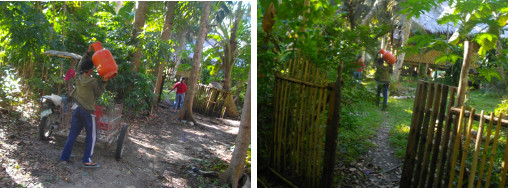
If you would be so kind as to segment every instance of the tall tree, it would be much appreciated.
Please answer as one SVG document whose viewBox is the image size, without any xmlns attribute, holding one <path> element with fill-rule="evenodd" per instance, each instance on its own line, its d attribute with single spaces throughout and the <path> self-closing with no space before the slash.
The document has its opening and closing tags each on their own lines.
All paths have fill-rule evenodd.
<svg viewBox="0 0 508 188">
<path fill-rule="evenodd" d="M 201 63 L 203 49 L 203 45 L 208 31 L 208 23 L 210 11 L 210 2 L 202 2 L 203 7 L 202 8 L 202 15 L 201 13 L 199 32 L 194 51 L 193 62 L 188 83 L 187 82 L 188 88 L 185 98 L 183 106 L 178 115 L 178 119 L 192 121 L 196 123 L 195 119 L 193 118 L 192 111 L 193 102 L 196 83 L 197 85 L 198 75 Z"/>
<path fill-rule="evenodd" d="M 166 14 L 163 28 L 161 32 L 161 39 L 163 42 L 167 42 L 170 38 L 175 14 L 174 12 L 176 5 L 179 1 L 168 1 L 166 4 Z M 159 101 L 160 97 L 160 93 L 162 86 L 163 72 L 165 68 L 165 62 L 169 59 L 165 59 L 165 60 L 159 62 L 159 64 L 157 72 L 157 79 L 154 91 L 155 96 L 154 99 L 154 105 L 152 105 L 152 110 L 156 108 L 157 104 L 156 106 L 157 101 Z M 170 50 L 168 49 L 160 49 L 163 50 Z"/>
<path fill-rule="evenodd" d="M 171 75 L 170 80 L 174 80 L 172 79 L 176 77 L 178 66 L 180 65 L 182 57 L 180 53 L 185 49 L 187 41 L 187 30 L 184 29 L 180 34 L 178 41 L 178 46 L 175 51 L 176 56 L 175 63 L 175 69 L 174 67 L 173 72 Z"/>
<path fill-rule="evenodd" d="M 238 187 L 238 182 L 244 170 L 244 165 L 248 148 L 250 141 L 251 126 L 250 122 L 251 118 L 251 84 L 250 80 L 251 78 L 251 74 L 249 74 L 248 84 L 246 92 L 245 97 L 240 125 L 238 134 L 235 143 L 235 148 L 233 152 L 230 164 L 228 168 L 223 175 L 223 180 L 230 183 L 232 186 L 234 188 Z"/>
<path fill-rule="evenodd" d="M 142 30 L 142 29 L 145 24 L 146 15 L 147 7 L 147 2 L 145 1 L 139 1 L 136 3 L 136 7 L 134 21 L 131 40 L 131 43 L 135 44 L 136 48 L 132 58 L 132 62 L 134 63 L 134 69 L 136 72 L 139 71 L 140 61 L 141 55 L 142 55 L 140 47 L 139 47 L 137 38 L 140 32 L 141 34 Z"/>
<path fill-rule="evenodd" d="M 410 19 L 406 19 L 406 17 L 407 16 L 403 15 L 401 20 L 403 20 L 403 27 L 402 25 L 403 34 L 401 42 L 401 47 L 404 47 L 406 43 L 408 40 L 410 34 L 410 30 L 412 25 L 412 20 Z M 399 53 L 401 54 L 397 54 L 397 60 L 395 64 L 394 69 L 392 76 L 392 79 L 396 82 L 398 82 L 404 60 L 406 53 L 404 52 Z"/>
<path fill-rule="evenodd" d="M 224 81 L 223 90 L 231 90 L 232 81 L 231 78 L 233 68 L 236 62 L 239 55 L 238 47 L 240 42 L 242 42 L 238 40 L 238 34 L 243 32 L 239 30 L 239 26 L 242 20 L 244 13 L 248 10 L 242 6 L 241 0 L 236 6 L 236 11 L 232 11 L 234 8 L 232 3 L 219 2 L 220 9 L 217 13 L 216 19 L 218 24 L 217 29 L 214 30 L 218 40 L 215 47 L 216 51 L 219 55 L 222 62 L 222 68 L 224 75 Z M 226 115 L 232 117 L 237 117 L 239 114 L 233 99 L 232 94 L 226 98 Z M 243 29 L 247 29 L 249 28 L 241 27 Z"/>
</svg>

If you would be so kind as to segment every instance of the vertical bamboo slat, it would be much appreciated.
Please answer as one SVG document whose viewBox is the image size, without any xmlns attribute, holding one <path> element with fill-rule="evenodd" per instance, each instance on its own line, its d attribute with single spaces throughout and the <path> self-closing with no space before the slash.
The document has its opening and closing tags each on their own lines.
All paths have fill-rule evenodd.
<svg viewBox="0 0 508 188">
<path fill-rule="evenodd" d="M 506 176 L 508 169 L 508 163 L 507 165 L 508 159 L 508 140 L 505 144 L 504 156 L 502 164 L 502 170 L 500 176 L 500 183 L 499 187 L 505 187 L 506 180 Z M 502 121 L 502 118 L 503 116 L 501 112 L 500 115 L 499 121 Z M 508 138 L 508 134 L 507 132 L 507 136 Z"/>
<path fill-rule="evenodd" d="M 287 133 L 288 121 L 287 121 L 290 109 L 288 109 L 289 103 L 289 97 L 292 96 L 287 94 L 292 92 L 291 91 L 292 87 L 293 88 L 291 83 L 286 83 L 285 90 L 284 88 L 285 93 L 283 95 L 283 99 L 284 101 L 283 106 L 283 110 L 281 128 L 282 129 L 281 134 L 281 139 L 282 139 L 281 143 L 281 147 L 279 150 L 279 155 L 281 155 L 281 160 L 278 164 L 283 166 L 287 166 L 286 161 L 287 157 L 284 156 L 286 156 L 287 142 L 285 142 L 287 139 Z M 288 72 L 289 76 L 293 76 L 291 74 L 292 71 L 291 71 L 295 63 L 292 59 L 289 63 Z M 280 171 L 280 166 L 279 169 Z"/>
<path fill-rule="evenodd" d="M 461 159 L 460 169 L 459 176 L 459 180 L 457 184 L 457 186 L 462 186 L 463 179 L 465 171 L 465 165 L 467 158 L 466 159 L 467 152 L 469 148 L 469 145 L 471 133 L 473 121 L 473 117 L 472 115 L 469 117 L 469 121 L 467 129 L 466 138 L 465 142 Z M 474 108 L 471 110 L 471 114 L 474 114 L 475 109 Z"/>
<path fill-rule="evenodd" d="M 449 91 L 449 86 L 444 86 L 443 84 L 442 88 L 441 97 L 441 101 L 438 118 L 438 124 L 435 139 L 434 148 L 433 146 L 432 160 L 430 165 L 429 178 L 427 182 L 427 187 L 431 187 L 434 185 L 436 166 L 438 162 L 438 158 L 439 150 L 441 144 L 441 140 L 443 129 L 443 125 L 445 117 L 447 98 Z M 441 153 L 445 153 L 444 149 Z M 438 181 L 440 180 L 439 178 Z"/>
<path fill-rule="evenodd" d="M 458 151 L 460 136 L 460 132 L 462 128 L 463 121 L 462 120 L 464 116 L 464 112 L 465 110 L 463 105 L 461 108 L 461 111 L 459 117 L 459 122 L 452 147 L 453 149 L 451 158 L 449 167 L 450 165 L 449 173 L 450 171 L 448 187 L 451 188 L 453 187 L 453 182 L 455 174 L 456 161 L 457 159 Z"/>
<path fill-rule="evenodd" d="M 472 163 L 472 167 L 470 171 L 470 174 L 468 182 L 468 188 L 472 188 L 474 182 L 476 171 L 480 149 L 481 144 L 480 144 L 482 137 L 483 130 L 484 124 L 484 112 L 482 109 L 481 113 L 481 117 L 478 132 L 476 139 L 475 146 L 475 150 Z"/>
<path fill-rule="evenodd" d="M 424 110 L 424 113 L 422 113 L 423 119 L 421 117 L 418 123 L 423 125 L 422 126 L 421 133 L 419 137 L 420 141 L 419 142 L 419 146 L 417 147 L 418 151 L 417 156 L 415 161 L 416 165 L 414 178 L 414 182 L 412 183 L 411 187 L 415 188 L 418 187 L 421 176 L 422 167 L 423 163 L 423 159 L 425 152 L 425 145 L 427 141 L 427 136 L 431 114 L 431 110 L 434 99 L 435 92 L 435 88 L 436 84 L 430 84 L 430 89 Z"/>
<path fill-rule="evenodd" d="M 275 160 L 276 156 L 276 152 L 275 151 L 277 150 L 276 143 L 278 143 L 278 136 L 277 138 L 278 132 L 278 123 L 277 123 L 279 111 L 280 111 L 279 102 L 279 97 L 278 97 L 280 93 L 279 90 L 281 82 L 281 80 L 277 77 L 278 73 L 275 73 L 275 80 L 274 95 L 275 97 L 273 98 L 274 102 L 274 125 L 272 129 L 273 135 L 273 143 L 272 152 L 270 152 L 271 167 L 276 165 Z"/>
<path fill-rule="evenodd" d="M 501 126 L 502 114 L 500 114 L 498 120 L 497 127 L 496 125 L 496 130 L 493 143 L 492 153 L 490 156 L 489 165 L 488 165 L 489 167 L 487 171 L 486 184 L 485 184 L 486 186 L 490 185 L 491 171 L 492 173 L 493 167 L 494 157 L 496 153 L 500 131 Z"/>
<path fill-rule="evenodd" d="M 316 122 L 311 128 L 311 132 L 309 142 L 309 146 L 315 146 L 313 147 L 309 147 L 311 148 L 309 154 L 309 159 L 307 167 L 307 176 L 310 177 L 313 170 L 313 166 L 315 166 L 315 162 L 319 159 L 316 159 L 316 154 L 318 146 L 317 143 L 317 138 L 319 134 L 319 129 L 318 129 L 321 123 L 320 120 L 320 115 L 322 111 L 321 108 L 325 108 L 324 107 L 326 103 L 326 93 L 322 87 L 319 91 L 320 93 L 320 104 L 319 109 L 318 107 L 319 112 L 317 117 L 316 118 L 315 122 Z M 313 178 L 311 182 L 312 184 L 315 180 Z M 321 106 L 322 103 L 323 106 Z"/>
<path fill-rule="evenodd" d="M 322 170 L 324 153 L 323 154 L 323 150 L 325 143 L 326 142 L 322 139 L 325 137 L 325 126 L 327 123 L 327 119 L 322 117 L 321 121 L 323 122 L 317 125 L 318 130 L 317 134 L 318 144 L 316 149 L 317 151 L 316 155 L 317 160 L 315 165 L 314 172 L 316 172 L 315 180 L 316 182 L 320 179 Z M 322 92 L 325 94 L 322 103 L 326 105 L 326 101 L 328 101 L 327 89 L 326 88 L 322 88 Z M 324 73 L 320 79 L 320 84 L 324 85 L 326 81 L 325 80 L 325 76 Z M 333 98 L 334 91 L 332 91 L 329 98 Z M 334 100 L 330 100 L 331 105 L 333 101 Z M 332 105 L 328 108 L 330 109 L 333 105 Z M 338 99 L 333 99 L 336 100 L 340 100 Z M 330 110 L 327 111 L 330 112 Z"/>
<path fill-rule="evenodd" d="M 422 150 L 425 149 L 425 154 L 423 160 L 422 170 L 421 175 L 419 179 L 419 187 L 424 187 L 425 184 L 428 171 L 428 166 L 432 149 L 432 140 L 433 142 L 435 123 L 437 118 L 439 103 L 440 105 L 441 93 L 441 84 L 435 84 L 435 95 L 434 93 L 435 98 L 433 102 L 432 110 L 431 115 L 431 120 L 428 124 L 428 132 L 426 136 L 423 137 L 427 137 L 427 140 L 424 148 L 421 148 Z"/>
<path fill-rule="evenodd" d="M 417 121 L 418 121 L 421 109 L 421 101 L 425 100 L 424 92 L 426 94 L 426 84 L 423 82 L 418 82 L 415 101 L 413 107 L 413 114 L 411 122 L 410 130 L 408 138 L 408 142 L 406 152 L 404 159 L 405 162 L 403 167 L 403 171 L 400 182 L 400 187 L 408 187 L 411 185 L 411 181 L 413 176 L 414 164 L 416 153 L 416 149 L 414 149 L 418 142 L 417 133 L 419 130 L 419 125 L 417 125 Z"/>
<path fill-rule="evenodd" d="M 451 128 L 453 120 L 453 115 L 450 109 L 447 113 L 446 120 L 445 118 L 446 124 L 444 134 L 443 145 L 441 155 L 439 159 L 438 167 L 437 172 L 437 177 L 435 182 L 434 183 L 434 187 L 438 187 L 438 188 L 442 187 L 442 181 L 444 178 L 442 177 L 444 172 L 444 167 L 446 166 L 447 156 L 452 152 L 448 152 L 448 148 L 450 141 L 451 140 L 453 144 L 453 139 L 454 138 L 450 139 L 450 134 L 452 134 L 457 131 L 455 130 L 451 130 Z M 454 105 L 456 88 L 451 89 L 450 98 L 447 108 L 448 109 L 449 109 Z"/>
<path fill-rule="evenodd" d="M 487 154 L 490 143 L 491 129 L 492 131 L 494 114 L 492 111 L 490 118 L 492 120 L 490 121 L 487 129 L 487 133 L 484 146 L 484 151 L 482 155 L 480 166 L 478 170 L 479 171 L 477 187 L 481 187 L 482 180 L 483 176 L 483 172 Z M 489 173 L 491 172 L 486 172 Z"/>
</svg>

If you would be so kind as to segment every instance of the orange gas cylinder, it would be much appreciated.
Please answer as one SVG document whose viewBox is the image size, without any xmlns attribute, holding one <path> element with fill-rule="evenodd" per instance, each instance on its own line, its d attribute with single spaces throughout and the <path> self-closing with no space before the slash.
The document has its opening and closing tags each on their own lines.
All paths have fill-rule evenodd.
<svg viewBox="0 0 508 188">
<path fill-rule="evenodd" d="M 396 62 L 396 58 L 389 52 L 384 50 L 385 49 L 380 49 L 379 52 L 380 53 L 382 54 L 382 58 L 386 61 L 391 65 L 395 63 Z"/>
<path fill-rule="evenodd" d="M 92 60 L 97 70 L 97 71 L 101 77 L 110 79 L 117 75 L 118 66 L 117 65 L 110 51 L 106 49 L 103 49 L 100 42 L 97 41 L 92 44 L 95 52 L 93 56 L 92 55 Z"/>
</svg>

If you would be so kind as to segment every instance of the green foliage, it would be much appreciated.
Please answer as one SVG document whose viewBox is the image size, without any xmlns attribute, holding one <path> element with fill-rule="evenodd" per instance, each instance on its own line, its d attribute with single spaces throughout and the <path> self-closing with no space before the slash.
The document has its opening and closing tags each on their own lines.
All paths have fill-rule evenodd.
<svg viewBox="0 0 508 188">
<path fill-rule="evenodd" d="M 114 99 L 116 95 L 117 94 L 110 91 L 105 91 L 97 100 L 96 104 L 107 108 L 115 104 L 115 103 Z"/>
<path fill-rule="evenodd" d="M 428 11 L 433 7 L 444 1 L 445 0 L 441 0 L 435 1 L 437 0 L 409 0 L 401 2 L 400 1 L 400 5 L 402 9 L 399 13 L 400 14 L 407 14 L 407 17 L 410 18 L 414 16 L 417 18 L 423 13 L 426 11 Z"/>
<path fill-rule="evenodd" d="M 495 48 L 497 40 L 498 40 L 498 36 L 495 35 L 490 33 L 483 33 L 476 36 L 475 36 L 474 40 L 481 46 L 478 53 L 479 53 L 480 56 L 485 56 L 486 52 L 490 50 Z"/>
<path fill-rule="evenodd" d="M 505 116 L 508 115 L 508 99 L 504 99 L 495 110 L 496 111 L 494 111 L 496 115 L 500 115 L 498 114 L 503 113 Z"/>
</svg>

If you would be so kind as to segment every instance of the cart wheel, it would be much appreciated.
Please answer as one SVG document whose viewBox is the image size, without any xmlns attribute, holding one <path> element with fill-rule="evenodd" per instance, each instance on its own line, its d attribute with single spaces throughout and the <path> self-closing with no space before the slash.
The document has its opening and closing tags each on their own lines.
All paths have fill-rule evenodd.
<svg viewBox="0 0 508 188">
<path fill-rule="evenodd" d="M 56 119 L 52 116 L 56 116 L 53 114 L 48 115 L 50 116 L 43 117 L 40 123 L 39 128 L 39 136 L 40 140 L 45 141 L 43 140 L 48 140 L 51 135 L 53 131 L 53 124 L 56 124 L 56 122 L 52 121 Z"/>
<path fill-rule="evenodd" d="M 128 124 L 124 124 L 120 133 L 119 137 L 117 141 L 117 146 L 115 158 L 118 160 L 120 160 L 122 156 L 123 152 L 123 147 L 125 138 L 127 135 Z"/>
</svg>

